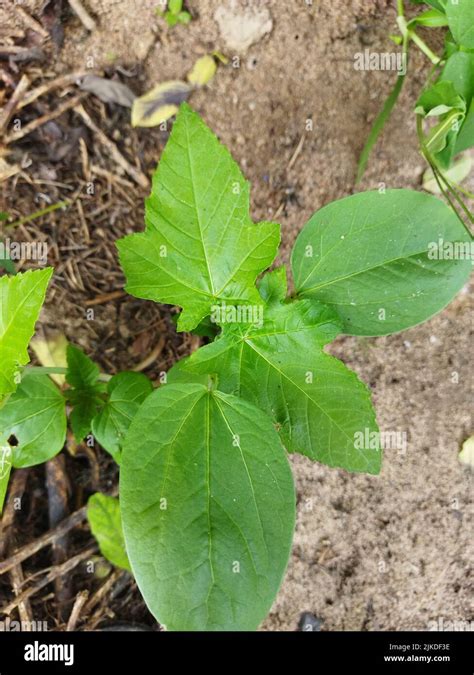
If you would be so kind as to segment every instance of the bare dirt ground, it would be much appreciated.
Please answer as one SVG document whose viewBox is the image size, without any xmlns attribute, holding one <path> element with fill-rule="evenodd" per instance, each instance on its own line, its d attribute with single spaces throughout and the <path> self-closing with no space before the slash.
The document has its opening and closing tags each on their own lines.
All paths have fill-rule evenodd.
<svg viewBox="0 0 474 675">
<path fill-rule="evenodd" d="M 355 71 L 353 55 L 367 48 L 379 52 L 393 50 L 387 34 L 395 31 L 395 1 L 389 0 L 240 1 L 202 0 L 186 3 L 194 16 L 191 24 L 170 29 L 153 13 L 158 0 L 83 0 L 97 26 L 90 32 L 63 2 L 64 40 L 43 40 L 28 27 L 12 2 L 0 3 L 0 38 L 28 41 L 43 50 L 43 60 L 15 61 L 14 83 L 24 71 L 35 86 L 60 75 L 91 68 L 121 80 L 139 95 L 161 81 L 184 77 L 199 55 L 218 49 L 230 58 L 207 87 L 192 94 L 190 102 L 233 153 L 252 185 L 251 210 L 254 220 L 277 218 L 282 227 L 284 262 L 298 233 L 311 214 L 326 203 L 352 193 L 357 160 L 372 121 L 394 81 L 394 72 Z M 298 522 L 290 566 L 274 607 L 262 627 L 267 630 L 296 630 L 302 611 L 309 611 L 322 621 L 322 630 L 421 630 L 432 621 L 472 620 L 472 474 L 458 462 L 459 447 L 472 431 L 472 377 L 468 362 L 473 330 L 467 288 L 446 310 L 426 324 L 399 335 L 375 339 L 340 338 L 331 349 L 370 384 L 381 428 L 408 433 L 407 451 L 387 450 L 380 477 L 352 475 L 312 463 L 304 457 L 292 457 L 298 496 Z M 176 336 L 168 309 L 121 295 L 122 281 L 113 242 L 118 236 L 142 229 L 143 199 L 148 190 L 120 168 L 80 115 L 71 110 L 9 146 L 8 163 L 23 168 L 0 186 L 0 209 L 18 217 L 81 192 L 81 199 L 69 208 L 20 226 L 23 239 L 47 238 L 56 279 L 42 321 L 44 331 L 58 330 L 87 350 L 108 373 L 138 366 L 151 354 L 156 356 L 145 370 L 152 378 L 197 345 L 190 336 Z M 424 165 L 418 153 L 412 108 L 428 71 L 424 57 L 414 53 L 407 82 L 398 105 L 374 153 L 360 189 L 403 187 L 420 188 Z M 159 129 L 131 129 L 128 109 L 104 104 L 90 95 L 81 100 L 85 110 L 135 168 L 149 177 L 169 134 Z M 70 511 L 80 506 L 92 489 L 112 487 L 117 473 L 99 448 L 67 457 Z M 214 14 L 219 7 L 231 5 L 242 11 L 249 5 L 265 12 L 269 30 L 247 49 L 238 51 L 222 35 Z M 94 628 L 117 620 L 153 623 L 132 585 L 124 581 L 97 603 Z M 18 546 L 47 530 L 47 503 L 42 469 L 33 470 L 29 479 L 28 515 L 23 516 L 12 540 Z M 24 125 L 79 93 L 75 85 L 69 85 L 19 111 Z M 53 597 L 43 592 L 31 599 L 35 615 L 61 625 Z M 94 590 L 103 582 L 74 570 L 72 595 L 85 587 Z M 45 2 L 25 0 L 20 7 L 41 22 Z M 69 541 L 70 552 L 91 541 L 85 527 Z M 0 596 L 11 599 L 10 582 L 3 577 Z M 30 567 L 49 565 L 47 553 Z M 87 195 L 87 184 L 93 180 L 95 192 Z M 89 308 L 95 309 L 92 321 L 85 317 Z M 2 94 L 8 98 L 8 82 Z"/>
</svg>

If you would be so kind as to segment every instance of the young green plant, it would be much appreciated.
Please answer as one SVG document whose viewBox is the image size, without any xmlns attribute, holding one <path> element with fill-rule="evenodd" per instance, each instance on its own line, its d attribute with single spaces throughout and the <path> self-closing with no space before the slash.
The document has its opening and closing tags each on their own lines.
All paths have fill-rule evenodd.
<svg viewBox="0 0 474 675">
<path fill-rule="evenodd" d="M 20 384 L 0 413 L 0 431 L 4 438 L 15 434 L 20 466 L 30 466 L 59 452 L 64 442 L 66 401 L 75 440 L 80 441 L 91 431 L 120 465 L 120 500 L 95 495 L 89 502 L 89 522 L 103 554 L 120 567 L 131 570 L 151 612 L 169 630 L 255 630 L 268 613 L 282 580 L 290 554 L 295 521 L 295 491 L 287 453 L 298 453 L 332 467 L 377 475 L 383 458 L 370 392 L 353 371 L 324 350 L 338 335 L 380 336 L 410 328 L 441 310 L 467 281 L 471 267 L 470 256 L 446 256 L 438 241 L 456 244 L 456 251 L 470 251 L 471 238 L 449 207 L 431 195 L 403 189 L 361 193 L 330 203 L 313 215 L 298 236 L 290 261 L 295 292 L 288 295 L 286 267 L 269 270 L 278 253 L 281 228 L 274 222 L 253 223 L 249 213 L 249 185 L 227 150 L 187 103 L 182 105 L 153 179 L 152 193 L 146 202 L 145 231 L 122 238 L 117 244 L 129 294 L 182 308 L 176 328 L 207 336 L 208 343 L 173 366 L 156 389 L 144 375 L 130 372 L 105 377 L 87 356 L 70 344 L 67 368 L 26 368 Z M 62 392 L 49 380 L 49 373 L 66 372 L 67 387 Z"/>
</svg>

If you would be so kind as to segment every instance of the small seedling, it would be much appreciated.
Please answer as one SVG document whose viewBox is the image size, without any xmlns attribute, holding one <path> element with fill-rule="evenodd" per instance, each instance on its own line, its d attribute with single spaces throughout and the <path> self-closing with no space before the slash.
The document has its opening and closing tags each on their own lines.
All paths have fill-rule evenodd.
<svg viewBox="0 0 474 675">
<path fill-rule="evenodd" d="M 373 336 L 387 335 L 414 326 L 441 310 L 469 279 L 471 238 L 450 208 L 432 195 L 402 189 L 361 193 L 330 203 L 313 215 L 302 230 L 292 251 L 291 268 L 295 292 L 288 295 L 286 267 L 269 270 L 278 252 L 281 228 L 274 222 L 253 223 L 249 214 L 249 186 L 228 151 L 187 103 L 182 105 L 153 180 L 152 193 L 146 202 L 145 231 L 122 238 L 117 244 L 129 294 L 182 308 L 176 327 L 215 339 L 173 366 L 156 390 L 144 375 L 130 372 L 107 377 L 78 347 L 68 346 L 66 368 L 25 368 L 20 384 L 0 412 L 0 439 L 15 435 L 13 466 L 27 466 L 47 460 L 63 447 L 65 430 L 65 401 L 69 404 L 69 421 L 78 442 L 91 431 L 120 464 L 120 504 L 102 495 L 91 498 L 88 520 L 104 555 L 120 567 L 131 569 L 150 611 L 169 630 L 254 630 L 266 616 L 280 586 L 289 558 L 295 522 L 295 491 L 287 453 L 300 453 L 312 460 L 353 472 L 380 473 L 382 449 L 370 393 L 354 372 L 324 350 L 338 335 Z M 27 361 L 16 351 L 30 339 L 31 327 L 18 337 L 16 323 L 7 341 L 13 345 L 11 370 Z M 10 310 L 0 326 L 0 339 L 11 319 L 15 320 L 17 298 L 6 303 Z M 67 388 L 60 392 L 47 374 L 66 373 Z M 450 243 L 469 255 L 444 255 L 439 241 Z"/>
<path fill-rule="evenodd" d="M 192 17 L 188 11 L 183 9 L 183 0 L 168 0 L 166 10 L 159 7 L 155 9 L 156 14 L 163 17 L 167 23 L 169 27 L 175 26 L 177 24 L 187 24 L 191 21 Z"/>
</svg>

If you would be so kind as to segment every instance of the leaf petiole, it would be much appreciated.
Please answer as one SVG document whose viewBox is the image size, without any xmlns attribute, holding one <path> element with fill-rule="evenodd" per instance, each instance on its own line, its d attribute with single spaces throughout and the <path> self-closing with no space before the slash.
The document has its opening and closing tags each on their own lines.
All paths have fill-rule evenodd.
<svg viewBox="0 0 474 675">
<path fill-rule="evenodd" d="M 435 54 L 428 46 L 418 35 L 412 28 L 408 32 L 408 36 L 417 46 L 428 58 L 434 65 L 437 65 L 443 60 Z"/>
</svg>

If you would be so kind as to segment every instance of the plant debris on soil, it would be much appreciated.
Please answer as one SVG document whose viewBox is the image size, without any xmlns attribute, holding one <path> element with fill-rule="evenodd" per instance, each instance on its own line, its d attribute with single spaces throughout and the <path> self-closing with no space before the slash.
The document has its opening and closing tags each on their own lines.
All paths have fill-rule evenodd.
<svg viewBox="0 0 474 675">
<path fill-rule="evenodd" d="M 151 187 L 150 178 L 169 135 L 171 121 L 152 128 L 132 128 L 129 111 L 133 100 L 164 81 L 184 79 L 198 58 L 217 51 L 227 57 L 208 86 L 192 91 L 190 101 L 231 150 L 253 185 L 251 209 L 254 218 L 278 220 L 282 226 L 284 263 L 296 235 L 311 214 L 326 203 L 353 192 L 357 158 L 381 101 L 392 86 L 391 73 L 357 72 L 353 67 L 354 54 L 367 48 L 386 52 L 396 14 L 392 0 L 322 0 L 314 4 L 259 1 L 257 10 L 243 0 L 185 2 L 191 23 L 170 27 L 156 13 L 157 0 L 96 0 L 28 0 L 0 4 L 0 208 L 9 218 L 0 222 L 0 236 L 26 242 L 46 241 L 54 275 L 39 326 L 46 341 L 58 333 L 79 346 L 109 374 L 128 369 L 145 372 L 153 381 L 201 344 L 200 337 L 175 332 L 176 309 L 127 296 L 114 242 L 125 234 L 143 229 L 144 201 Z M 298 524 L 289 571 L 264 630 L 370 630 L 425 629 L 432 618 L 472 620 L 469 529 L 472 504 L 469 470 L 458 462 L 457 453 L 471 431 L 468 407 L 472 389 L 468 359 L 472 328 L 466 323 L 469 295 L 463 292 L 451 306 L 424 326 L 382 339 L 340 338 L 332 349 L 371 384 L 381 428 L 407 430 L 410 439 L 407 454 L 387 453 L 381 477 L 355 476 L 293 457 L 298 498 Z M 118 493 L 118 468 L 100 446 L 68 439 L 65 451 L 44 466 L 14 471 L 7 506 L 0 522 L 0 613 L 12 620 L 47 622 L 48 630 L 161 630 L 145 605 L 130 574 L 115 569 L 101 557 L 87 525 L 84 506 L 92 492 Z M 425 167 L 417 151 L 412 108 L 428 68 L 420 54 L 413 57 L 413 74 L 365 176 L 364 189 L 420 186 Z M 17 271 L 36 266 L 33 261 L 21 261 Z M 462 373 L 456 386 L 449 380 L 452 371 Z"/>
</svg>

